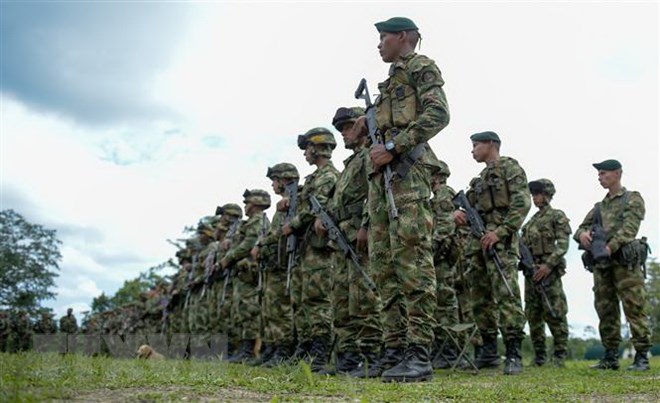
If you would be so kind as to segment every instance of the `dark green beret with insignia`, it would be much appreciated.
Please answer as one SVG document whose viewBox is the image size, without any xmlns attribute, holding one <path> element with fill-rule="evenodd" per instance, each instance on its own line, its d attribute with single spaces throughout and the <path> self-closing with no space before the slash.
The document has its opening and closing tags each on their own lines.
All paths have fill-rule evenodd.
<svg viewBox="0 0 660 403">
<path fill-rule="evenodd" d="M 618 161 L 613 159 L 609 159 L 598 163 L 591 164 L 598 170 L 600 170 L 611 171 L 621 169 L 622 167 L 621 163 Z"/>
<path fill-rule="evenodd" d="M 490 131 L 486 131 L 484 132 L 476 133 L 469 137 L 474 142 L 484 142 L 491 141 L 499 143 L 501 143 L 501 141 L 499 137 L 495 132 Z"/>
<path fill-rule="evenodd" d="M 394 17 L 384 21 L 374 24 L 379 32 L 394 33 L 405 31 L 414 30 L 418 30 L 418 28 L 412 20 L 408 18 L 404 17 Z"/>
</svg>

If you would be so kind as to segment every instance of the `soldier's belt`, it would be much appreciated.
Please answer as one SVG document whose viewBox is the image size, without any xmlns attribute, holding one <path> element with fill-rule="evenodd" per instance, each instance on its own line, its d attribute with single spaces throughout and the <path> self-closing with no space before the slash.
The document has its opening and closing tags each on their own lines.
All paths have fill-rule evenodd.
<svg viewBox="0 0 660 403">
<path fill-rule="evenodd" d="M 398 157 L 397 162 L 393 164 L 393 170 L 398 174 L 400 178 L 405 178 L 408 173 L 417 160 L 424 154 L 425 150 L 426 143 L 420 143 L 408 153 L 404 155 Z"/>
</svg>

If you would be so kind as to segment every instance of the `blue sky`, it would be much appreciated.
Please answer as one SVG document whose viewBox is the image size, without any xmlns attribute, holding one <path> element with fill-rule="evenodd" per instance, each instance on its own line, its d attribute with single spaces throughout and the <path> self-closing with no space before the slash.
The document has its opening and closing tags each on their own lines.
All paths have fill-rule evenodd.
<svg viewBox="0 0 660 403">
<path fill-rule="evenodd" d="M 1 2 L 0 96 L 1 208 L 13 208 L 31 220 L 57 229 L 64 246 L 57 300 L 49 302 L 60 315 L 70 305 L 80 312 L 102 291 L 112 293 L 126 280 L 174 255 L 174 248 L 164 240 L 181 236 L 181 230 L 225 202 L 240 202 L 244 188 L 270 189 L 265 167 L 281 161 L 293 162 L 304 173 L 311 172 L 296 145 L 296 136 L 315 126 L 329 126 L 336 107 L 357 105 L 351 96 L 360 78 L 366 77 L 373 91 L 388 71 L 378 56 L 374 22 L 396 15 L 413 17 L 423 34 L 421 52 L 435 59 L 442 71 L 451 112 L 451 124 L 430 143 L 451 168 L 450 186 L 462 190 L 481 169 L 470 157 L 470 133 L 495 129 L 503 139 L 502 153 L 520 160 L 530 179 L 550 177 L 559 189 L 553 205 L 566 211 L 574 230 L 592 205 L 604 195 L 590 163 L 614 157 L 624 164 L 624 185 L 642 192 L 647 204 L 647 216 L 641 231 L 658 251 L 658 3 L 406 3 L 402 4 L 328 3 L 255 3 Z M 570 245 L 568 273 L 564 281 L 569 301 L 569 321 L 577 326 L 596 323 L 589 275 L 581 267 L 576 245 Z M 349 153 L 342 149 L 334 157 L 337 166 Z"/>
</svg>

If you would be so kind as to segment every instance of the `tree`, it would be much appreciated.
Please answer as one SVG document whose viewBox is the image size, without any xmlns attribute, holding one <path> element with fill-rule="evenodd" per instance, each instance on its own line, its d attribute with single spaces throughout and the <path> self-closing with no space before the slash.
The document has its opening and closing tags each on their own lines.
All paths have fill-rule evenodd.
<svg viewBox="0 0 660 403">
<path fill-rule="evenodd" d="M 36 313 L 41 301 L 54 298 L 56 294 L 51 290 L 54 285 L 54 280 L 59 269 L 58 263 L 62 257 L 59 250 L 61 243 L 56 237 L 56 231 L 29 222 L 12 209 L 0 211 L 0 306 L 26 310 L 32 314 Z"/>
<path fill-rule="evenodd" d="M 652 331 L 652 342 L 656 343 L 660 343 L 660 264 L 654 260 L 649 260 L 647 263 L 647 277 L 646 282 L 651 331 Z"/>
</svg>

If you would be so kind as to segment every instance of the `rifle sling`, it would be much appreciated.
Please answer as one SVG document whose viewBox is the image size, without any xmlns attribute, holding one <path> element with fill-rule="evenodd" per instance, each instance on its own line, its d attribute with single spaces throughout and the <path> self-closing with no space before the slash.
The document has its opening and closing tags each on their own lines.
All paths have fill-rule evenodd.
<svg viewBox="0 0 660 403">
<path fill-rule="evenodd" d="M 408 173 L 417 160 L 424 154 L 427 142 L 423 142 L 414 147 L 410 152 L 400 157 L 398 162 L 394 165 L 394 171 L 398 174 L 400 178 L 405 178 Z"/>
</svg>

